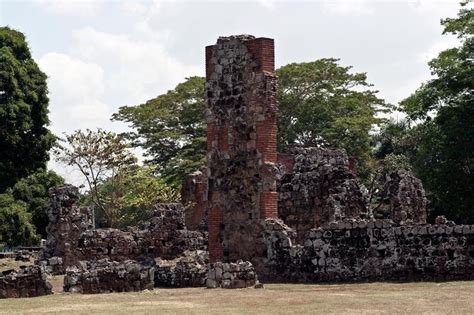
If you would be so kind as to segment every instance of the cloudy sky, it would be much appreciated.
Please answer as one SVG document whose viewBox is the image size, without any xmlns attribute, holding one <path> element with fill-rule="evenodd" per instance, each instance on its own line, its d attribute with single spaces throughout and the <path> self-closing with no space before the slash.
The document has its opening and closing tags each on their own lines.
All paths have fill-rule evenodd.
<svg viewBox="0 0 474 315">
<path fill-rule="evenodd" d="M 458 0 L 352 0 L 278 1 L 269 0 L 251 1 L 102 1 L 70 0 L 0 0 L 0 25 L 7 25 L 23 32 L 27 38 L 34 57 L 49 78 L 51 130 L 57 134 L 83 128 L 102 128 L 117 131 L 125 130 L 126 126 L 108 119 L 122 105 L 137 105 L 172 88 L 186 77 L 194 75 L 204 75 L 204 46 L 214 43 L 218 36 L 244 33 L 275 38 L 277 67 L 293 62 L 311 61 L 319 58 L 340 57 L 342 65 L 352 65 L 357 72 L 367 72 L 369 80 L 379 92 L 379 96 L 394 104 L 406 97 L 431 76 L 426 63 L 440 51 L 456 44 L 456 38 L 441 35 L 440 18 L 455 17 L 460 6 Z M 70 179 L 71 175 L 53 162 L 52 167 Z"/>
</svg>

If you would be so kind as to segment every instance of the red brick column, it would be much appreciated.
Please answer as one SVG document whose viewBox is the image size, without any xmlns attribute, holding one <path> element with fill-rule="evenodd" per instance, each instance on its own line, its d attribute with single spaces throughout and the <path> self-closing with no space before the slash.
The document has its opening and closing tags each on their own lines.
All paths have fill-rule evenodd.
<svg viewBox="0 0 474 315">
<path fill-rule="evenodd" d="M 223 256 L 223 251 L 220 238 L 220 232 L 222 227 L 223 219 L 223 214 L 221 210 L 216 208 L 210 208 L 208 214 L 208 247 L 210 262 L 212 263 L 217 261 L 221 261 Z"/>
</svg>

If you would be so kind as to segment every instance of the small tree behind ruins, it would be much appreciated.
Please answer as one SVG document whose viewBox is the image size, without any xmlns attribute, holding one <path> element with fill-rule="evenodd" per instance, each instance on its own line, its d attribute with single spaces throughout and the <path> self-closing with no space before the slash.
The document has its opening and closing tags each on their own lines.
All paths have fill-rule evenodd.
<svg viewBox="0 0 474 315">
<path fill-rule="evenodd" d="M 146 218 L 154 203 L 175 201 L 179 197 L 177 192 L 166 185 L 154 175 L 151 169 L 141 167 L 137 164 L 137 160 L 130 150 L 130 146 L 123 137 L 112 132 L 101 130 L 94 131 L 87 129 L 86 131 L 78 130 L 62 139 L 62 144 L 57 146 L 55 152 L 58 161 L 78 169 L 85 179 L 87 191 L 84 202 L 94 206 L 96 210 L 96 217 L 103 221 L 102 225 L 109 227 L 121 227 L 131 224 Z"/>
</svg>

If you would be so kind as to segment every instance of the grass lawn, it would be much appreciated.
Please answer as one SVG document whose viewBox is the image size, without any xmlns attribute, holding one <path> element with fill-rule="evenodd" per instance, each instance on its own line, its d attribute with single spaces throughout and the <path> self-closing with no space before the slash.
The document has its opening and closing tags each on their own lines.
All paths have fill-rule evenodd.
<svg viewBox="0 0 474 315">
<path fill-rule="evenodd" d="M 474 314 L 474 281 L 436 283 L 432 282 L 404 283 L 374 283 L 331 285 L 275 284 L 265 285 L 265 289 L 238 289 L 234 290 L 195 288 L 173 289 L 157 289 L 150 291 L 131 293 L 118 293 L 94 295 L 65 294 L 56 292 L 54 295 L 24 299 L 12 299 L 0 300 L 0 314 L 43 314 L 47 313 L 66 314 L 221 314 L 312 314 L 316 313 L 329 314 L 445 314 Z M 57 277 L 53 283 L 57 292 L 62 282 Z"/>
</svg>

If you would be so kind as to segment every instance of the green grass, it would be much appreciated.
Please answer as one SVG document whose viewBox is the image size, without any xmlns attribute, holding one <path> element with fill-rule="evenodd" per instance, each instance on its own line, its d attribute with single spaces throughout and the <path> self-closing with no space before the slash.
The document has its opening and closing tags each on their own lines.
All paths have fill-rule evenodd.
<svg viewBox="0 0 474 315">
<path fill-rule="evenodd" d="M 266 314 L 402 314 L 474 314 L 474 281 L 460 281 L 439 283 L 429 282 L 407 283 L 383 283 L 324 285 L 280 284 L 265 285 L 265 289 L 240 289 L 234 290 L 195 288 L 173 289 L 157 289 L 150 291 L 131 293 L 119 293 L 95 295 L 85 295 L 58 293 L 53 295 L 33 298 L 0 300 L 0 314 L 147 314 Z M 60 285 L 60 281 L 56 281 L 55 287 Z"/>
</svg>

